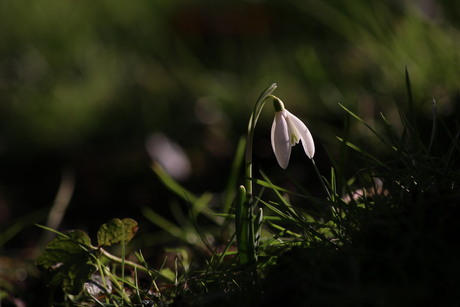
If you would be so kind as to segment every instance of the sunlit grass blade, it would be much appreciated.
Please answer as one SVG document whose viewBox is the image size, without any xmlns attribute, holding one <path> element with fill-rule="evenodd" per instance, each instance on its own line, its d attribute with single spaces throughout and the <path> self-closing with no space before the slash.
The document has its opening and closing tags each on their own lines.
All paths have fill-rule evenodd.
<svg viewBox="0 0 460 307">
<path fill-rule="evenodd" d="M 356 114 L 340 103 L 339 102 L 339 106 L 354 118 L 367 127 L 380 141 L 388 147 L 393 150 L 397 150 L 396 148 L 387 142 L 384 137 L 380 134 L 372 127 L 365 121 L 362 119 Z"/>
<path fill-rule="evenodd" d="M 403 139 L 395 129 L 394 127 L 382 112 L 379 115 L 383 122 L 387 137 L 389 138 L 389 141 L 394 148 L 398 155 L 399 154 L 404 151 L 404 150 L 408 145 L 403 140 Z M 409 131 L 404 128 L 405 132 Z"/>
<path fill-rule="evenodd" d="M 291 213 L 295 216 L 297 216 L 297 212 L 279 191 L 280 190 L 274 189 L 272 187 L 272 183 L 266 175 L 261 171 L 260 172 L 264 180 L 268 183 L 270 188 L 272 188 L 272 189 L 278 197 L 278 198 Z"/>
<path fill-rule="evenodd" d="M 303 238 L 303 236 L 288 229 L 277 224 L 270 222 L 268 222 L 268 225 L 279 231 L 278 236 L 283 237 L 286 235 L 288 235 L 292 237 L 299 238 L 297 239 Z"/>
<path fill-rule="evenodd" d="M 137 259 L 142 265 L 144 267 L 148 270 L 144 271 L 147 273 L 150 278 L 151 282 L 151 284 L 154 288 L 156 292 L 160 293 L 160 291 L 157 284 L 156 283 L 156 277 L 158 276 L 159 272 L 159 271 L 151 269 L 150 265 L 147 262 L 141 250 L 138 251 L 134 253 Z M 155 274 L 156 276 L 153 275 Z"/>
<path fill-rule="evenodd" d="M 233 244 L 236 237 L 236 232 L 228 241 L 223 251 L 221 252 L 217 251 L 217 250 L 213 253 L 213 257 L 216 256 L 218 257 L 217 264 L 218 266 L 222 264 L 225 258 L 225 257 L 230 256 L 236 255 L 238 252 L 239 251 L 229 251 L 230 248 Z"/>
<path fill-rule="evenodd" d="M 183 187 L 176 181 L 157 163 L 153 163 L 151 167 L 158 177 L 162 182 L 170 191 L 174 192 L 177 196 L 186 201 L 188 201 L 192 203 L 196 202 L 198 199 L 195 195 L 187 190 Z"/>
<path fill-rule="evenodd" d="M 158 164 L 154 163 L 152 166 L 152 170 L 156 173 L 158 177 L 167 188 L 187 203 L 191 205 L 190 211 L 193 218 L 195 218 L 199 214 L 205 214 L 209 218 L 213 218 L 216 217 L 212 215 L 213 211 L 209 208 L 208 204 L 211 199 L 211 193 L 203 193 L 199 198 L 195 195 L 182 186 L 175 180 Z M 216 218 L 212 221 L 220 225 L 224 222 L 223 219 Z"/>
<path fill-rule="evenodd" d="M 286 213 L 281 210 L 279 204 L 267 202 L 263 200 L 259 199 L 259 202 L 269 209 L 274 213 L 278 215 L 285 221 L 292 220 L 292 215 L 291 217 L 290 212 Z"/>
<path fill-rule="evenodd" d="M 238 177 L 240 173 L 241 166 L 243 163 L 244 154 L 245 154 L 246 139 L 243 136 L 239 141 L 237 147 L 234 158 L 232 164 L 229 177 L 225 191 L 223 203 L 223 212 L 228 213 L 231 207 L 231 205 L 235 196 L 235 192 L 234 189 L 237 185 Z"/>
<path fill-rule="evenodd" d="M 303 198 L 309 198 L 309 196 L 302 193 L 298 193 L 291 191 L 267 181 L 255 178 L 253 178 L 253 182 L 262 187 L 269 188 L 284 193 L 298 197 Z"/>
<path fill-rule="evenodd" d="M 175 224 L 166 219 L 148 207 L 144 207 L 142 210 L 143 215 L 151 222 L 162 229 L 169 233 L 175 237 L 180 239 L 186 242 L 188 241 L 188 237 L 186 232 Z"/>
<path fill-rule="evenodd" d="M 336 138 L 340 141 L 345 143 L 347 146 L 360 153 L 374 162 L 380 166 L 386 167 L 385 163 L 384 163 L 372 155 L 367 152 L 363 150 L 358 146 L 350 142 L 346 141 L 342 138 L 337 136 Z"/>
<path fill-rule="evenodd" d="M 327 181 L 321 174 L 318 168 L 314 159 L 312 157 L 311 161 L 314 169 L 317 175 L 319 180 L 325 191 L 327 195 L 327 199 L 329 200 L 332 200 L 332 198 L 330 190 L 330 186 Z M 329 185 L 329 187 L 327 186 Z"/>
</svg>

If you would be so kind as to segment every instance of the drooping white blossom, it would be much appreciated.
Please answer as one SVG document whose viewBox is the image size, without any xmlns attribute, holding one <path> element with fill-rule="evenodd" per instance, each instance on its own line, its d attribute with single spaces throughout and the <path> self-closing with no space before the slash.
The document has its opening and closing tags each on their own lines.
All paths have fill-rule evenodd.
<svg viewBox="0 0 460 307">
<path fill-rule="evenodd" d="M 311 134 L 309 130 L 303 122 L 287 110 L 284 107 L 283 103 L 279 100 L 275 98 L 274 102 L 275 110 L 275 117 L 272 125 L 271 134 L 271 144 L 279 165 L 284 169 L 288 166 L 292 147 L 301 141 L 304 151 L 308 158 L 312 159 L 315 152 L 315 145 Z"/>
</svg>

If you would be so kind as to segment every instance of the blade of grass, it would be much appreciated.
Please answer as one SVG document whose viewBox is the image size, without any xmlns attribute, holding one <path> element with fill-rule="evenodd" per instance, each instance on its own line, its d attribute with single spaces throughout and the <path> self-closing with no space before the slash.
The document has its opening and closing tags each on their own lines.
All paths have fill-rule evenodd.
<svg viewBox="0 0 460 307">
<path fill-rule="evenodd" d="M 284 234 L 287 234 L 294 237 L 299 238 L 303 238 L 303 236 L 299 234 L 285 228 L 279 225 L 269 222 L 268 221 L 268 225 L 280 231 Z"/>
<path fill-rule="evenodd" d="M 209 193 L 203 193 L 199 198 L 195 195 L 182 186 L 175 180 L 157 163 L 153 163 L 151 167 L 158 177 L 166 187 L 184 201 L 191 206 L 191 211 L 194 217 L 201 213 L 206 215 L 209 218 L 213 220 L 216 224 L 221 225 L 225 221 L 222 219 L 212 219 L 213 215 L 212 216 L 213 211 L 208 207 L 208 204 L 211 199 L 212 195 Z"/>
<path fill-rule="evenodd" d="M 192 193 L 188 191 L 178 183 L 170 176 L 167 173 L 158 163 L 153 163 L 151 167 L 158 177 L 162 182 L 169 190 L 173 192 L 182 199 L 189 202 L 194 203 L 198 201 L 198 197 L 197 197 Z"/>
<path fill-rule="evenodd" d="M 336 138 L 340 141 L 343 142 L 349 147 L 360 153 L 374 162 L 380 166 L 385 167 L 387 165 L 372 155 L 366 152 L 356 145 L 350 142 L 346 141 L 342 138 L 337 136 Z"/>
<path fill-rule="evenodd" d="M 269 209 L 280 216 L 284 221 L 291 220 L 292 220 L 292 216 L 291 215 L 284 212 L 278 208 L 279 205 L 280 204 L 276 204 L 277 206 L 270 204 L 270 202 L 267 202 L 261 199 L 258 200 Z"/>
<path fill-rule="evenodd" d="M 292 206 L 283 196 L 279 191 L 280 190 L 274 189 L 272 188 L 273 184 L 265 174 L 263 171 L 260 171 L 261 174 L 264 180 L 268 183 L 279 199 L 294 216 L 298 216 L 298 214 L 294 208 Z"/>
<path fill-rule="evenodd" d="M 235 194 L 234 187 L 237 186 L 238 177 L 239 175 L 245 152 L 246 140 L 243 136 L 239 141 L 232 164 L 230 173 L 229 177 L 225 191 L 223 203 L 223 212 L 228 213 L 231 207 Z"/>
<path fill-rule="evenodd" d="M 253 182 L 260 186 L 273 189 L 284 193 L 303 198 L 307 198 L 308 199 L 309 197 L 303 194 L 294 192 L 281 187 L 274 184 L 270 182 L 265 181 L 260 179 L 255 178 L 254 177 Z"/>
<path fill-rule="evenodd" d="M 148 207 L 144 207 L 142 210 L 142 214 L 151 222 L 172 235 L 186 242 L 187 242 L 187 237 L 183 230 L 151 209 Z"/>
<path fill-rule="evenodd" d="M 411 82 L 407 66 L 405 68 L 405 80 L 407 93 L 408 101 L 408 105 L 409 113 L 411 117 L 410 120 L 411 124 L 417 131 L 416 127 L 417 128 L 415 116 L 416 114 L 414 106 L 413 95 L 412 93 Z"/>
<path fill-rule="evenodd" d="M 397 150 L 395 147 L 390 144 L 372 127 L 366 122 L 362 119 L 356 114 L 350 110 L 340 103 L 339 102 L 339 106 L 349 114 L 364 125 L 384 144 L 388 147 L 393 150 Z"/>
<path fill-rule="evenodd" d="M 434 141 L 437 130 L 437 107 L 435 99 L 433 97 L 432 104 L 432 129 L 429 143 L 428 147 L 428 151 L 427 154 L 429 155 L 431 151 Z"/>
</svg>

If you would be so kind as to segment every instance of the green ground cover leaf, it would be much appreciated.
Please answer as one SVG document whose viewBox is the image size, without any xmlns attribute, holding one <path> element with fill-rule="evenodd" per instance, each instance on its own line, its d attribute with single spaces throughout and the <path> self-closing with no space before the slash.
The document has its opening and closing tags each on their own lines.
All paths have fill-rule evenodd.
<svg viewBox="0 0 460 307">
<path fill-rule="evenodd" d="M 101 226 L 97 234 L 97 237 L 99 246 L 111 246 L 111 245 L 123 242 L 127 243 L 134 237 L 138 230 L 138 225 L 136 221 L 130 218 L 118 219 L 117 218 L 109 221 Z"/>
<path fill-rule="evenodd" d="M 89 236 L 85 232 L 78 230 L 57 235 L 47 246 L 44 252 L 37 258 L 36 263 L 38 268 L 46 272 L 45 274 L 49 280 L 49 284 L 55 286 L 61 286 L 66 293 L 73 294 L 77 294 L 82 291 L 84 283 L 89 280 L 91 276 L 96 270 L 91 253 L 92 248 Z"/>
</svg>

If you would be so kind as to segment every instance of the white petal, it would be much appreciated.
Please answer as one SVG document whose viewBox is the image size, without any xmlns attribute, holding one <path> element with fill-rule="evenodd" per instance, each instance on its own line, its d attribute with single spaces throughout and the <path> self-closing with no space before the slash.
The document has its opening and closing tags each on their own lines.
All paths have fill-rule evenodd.
<svg viewBox="0 0 460 307">
<path fill-rule="evenodd" d="M 313 139 L 311 134 L 309 130 L 303 122 L 291 113 L 289 111 L 285 110 L 287 114 L 287 120 L 291 121 L 291 122 L 295 127 L 297 130 L 305 152 L 307 156 L 311 159 L 313 158 L 315 151 L 315 147 Z"/>
<path fill-rule="evenodd" d="M 284 169 L 288 166 L 290 156 L 291 152 L 291 145 L 290 145 L 288 129 L 287 124 L 282 112 L 276 112 L 271 131 L 271 141 L 272 147 L 278 162 L 280 166 Z"/>
</svg>

